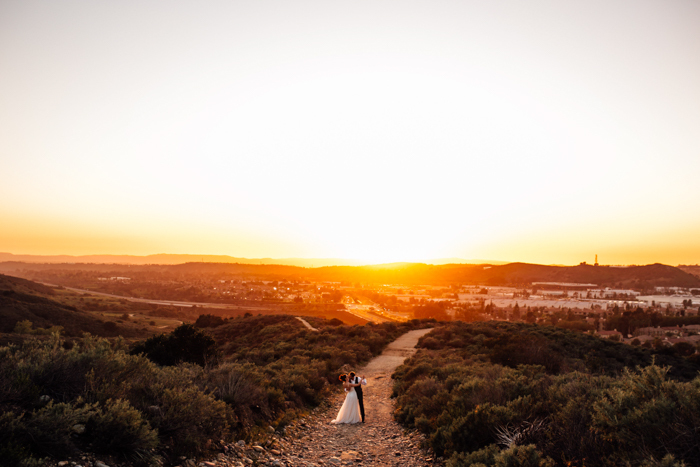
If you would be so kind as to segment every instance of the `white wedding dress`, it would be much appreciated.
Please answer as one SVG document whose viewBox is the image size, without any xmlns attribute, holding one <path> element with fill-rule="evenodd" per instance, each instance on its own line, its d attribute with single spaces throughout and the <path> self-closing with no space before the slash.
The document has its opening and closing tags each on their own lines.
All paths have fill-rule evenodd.
<svg viewBox="0 0 700 467">
<path fill-rule="evenodd" d="M 361 415 L 357 395 L 353 387 L 348 388 L 350 389 L 345 389 L 346 395 L 343 405 L 337 415 L 336 419 L 331 422 L 332 424 L 349 423 L 357 423 L 361 422 Z"/>
</svg>

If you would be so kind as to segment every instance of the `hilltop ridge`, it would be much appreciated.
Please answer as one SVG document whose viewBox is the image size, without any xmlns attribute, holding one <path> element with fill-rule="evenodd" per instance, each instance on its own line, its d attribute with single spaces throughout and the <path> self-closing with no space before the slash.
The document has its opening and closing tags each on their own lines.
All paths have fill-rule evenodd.
<svg viewBox="0 0 700 467">
<path fill-rule="evenodd" d="M 603 287 L 646 289 L 654 287 L 671 287 L 700 288 L 700 277 L 673 266 L 658 264 L 623 267 L 582 265 L 574 266 L 553 266 L 523 263 L 512 263 L 501 265 L 482 265 L 460 264 L 432 265 L 421 263 L 401 263 L 367 266 L 328 266 L 313 268 L 285 265 L 194 262 L 172 265 L 140 265 L 65 263 L 57 264 L 14 262 L 0 262 L 0 273 L 22 276 L 32 272 L 59 270 L 99 271 L 108 274 L 146 273 L 219 275 L 244 279 L 363 283 L 368 284 L 444 285 L 459 284 L 479 284 L 491 286 L 526 286 L 536 282 L 588 283 Z"/>
<path fill-rule="evenodd" d="M 139 265 L 173 265 L 193 262 L 210 263 L 228 263 L 270 265 L 282 265 L 303 267 L 346 266 L 366 266 L 374 264 L 367 261 L 338 258 L 268 258 L 255 258 L 235 257 L 227 255 L 169 254 L 164 253 L 148 255 L 115 255 L 109 254 L 87 255 L 44 255 L 16 254 L 5 252 L 0 252 L 0 262 L 13 261 L 19 262 L 56 264 L 65 263 L 85 263 Z M 508 262 L 476 259 L 469 260 L 458 258 L 440 258 L 428 260 L 429 264 L 441 265 L 446 264 L 505 264 Z"/>
</svg>

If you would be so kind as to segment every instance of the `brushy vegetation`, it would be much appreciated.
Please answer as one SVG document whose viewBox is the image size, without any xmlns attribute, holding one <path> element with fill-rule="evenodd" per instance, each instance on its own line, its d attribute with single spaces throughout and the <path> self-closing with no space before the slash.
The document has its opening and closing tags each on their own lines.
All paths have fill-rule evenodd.
<svg viewBox="0 0 700 467">
<path fill-rule="evenodd" d="M 292 316 L 267 316 L 228 319 L 206 334 L 191 325 L 183 325 L 171 334 L 157 336 L 130 349 L 123 340 L 110 341 L 89 336 L 66 343 L 56 333 L 48 339 L 30 339 L 20 346 L 0 347 L 0 466 L 36 465 L 43 458 L 63 458 L 83 452 L 93 452 L 137 465 L 149 465 L 159 458 L 167 465 L 176 463 L 179 456 L 203 455 L 212 441 L 252 439 L 271 425 L 280 429 L 301 411 L 320 402 L 341 368 L 358 365 L 380 352 L 386 344 L 408 330 L 427 325 L 419 322 L 351 327 L 321 319 L 309 319 L 319 331 L 310 331 Z M 177 358 L 162 360 L 168 351 Z"/>
<path fill-rule="evenodd" d="M 149 464 L 157 454 L 156 448 L 172 455 L 198 452 L 206 439 L 219 439 L 227 434 L 236 420 L 232 409 L 214 397 L 206 387 L 206 374 L 203 368 L 193 365 L 183 365 L 176 367 L 160 367 L 141 356 L 130 355 L 122 342 L 111 343 L 105 339 L 83 338 L 67 350 L 57 335 L 46 341 L 28 341 L 21 347 L 0 347 L 0 404 L 3 414 L 0 420 L 0 464 L 5 465 L 18 465 L 32 458 L 69 456 L 81 450 L 92 450 L 98 453 L 118 456 L 135 464 Z"/>
<path fill-rule="evenodd" d="M 213 337 L 221 344 L 219 348 L 221 364 L 210 372 L 218 397 L 228 402 L 234 408 L 241 424 L 240 430 L 251 432 L 263 421 L 274 420 L 277 425 L 284 425 L 292 414 L 308 405 L 317 405 L 324 399 L 329 385 L 337 383 L 338 371 L 353 369 L 380 353 L 387 344 L 409 330 L 421 327 L 426 327 L 433 323 L 416 321 L 401 324 L 387 323 L 379 325 L 345 326 L 337 320 L 328 320 L 310 317 L 304 318 L 319 331 L 311 331 L 293 317 L 282 315 L 262 316 L 233 319 L 211 330 Z"/>
<path fill-rule="evenodd" d="M 212 337 L 190 324 L 183 324 L 169 334 L 160 334 L 152 337 L 134 347 L 131 354 L 145 354 L 147 358 L 160 365 L 171 366 L 184 362 L 193 363 L 203 366 L 215 357 L 215 342 Z"/>
<path fill-rule="evenodd" d="M 426 434 L 432 449 L 449 459 L 448 466 L 665 466 L 700 465 L 700 445 L 697 438 L 700 425 L 700 379 L 696 362 L 676 355 L 662 354 L 556 328 L 505 322 L 471 323 L 454 322 L 438 328 L 420 341 L 421 350 L 396 371 L 394 393 L 398 398 L 396 416 L 399 421 Z"/>
</svg>

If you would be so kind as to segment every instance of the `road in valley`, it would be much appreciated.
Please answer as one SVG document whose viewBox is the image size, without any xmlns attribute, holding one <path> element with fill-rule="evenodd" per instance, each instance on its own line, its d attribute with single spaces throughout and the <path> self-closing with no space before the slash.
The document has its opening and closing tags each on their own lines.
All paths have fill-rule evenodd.
<svg viewBox="0 0 700 467">
<path fill-rule="evenodd" d="M 159 300 L 143 298 L 131 297 L 64 286 L 59 286 L 55 284 L 43 283 L 45 285 L 52 287 L 60 287 L 81 294 L 88 294 L 110 298 L 127 300 L 133 302 L 168 306 L 191 307 L 195 306 L 202 307 L 238 310 L 257 310 L 257 307 L 249 307 L 238 305 L 203 302 L 196 302 L 169 300 Z M 346 302 L 344 311 L 362 319 L 376 323 L 380 323 L 394 321 L 406 321 L 397 317 L 393 319 L 389 317 L 383 312 L 379 311 L 373 306 L 362 304 L 347 304 Z"/>
<path fill-rule="evenodd" d="M 150 304 L 164 305 L 186 307 L 200 306 L 213 308 L 236 309 L 245 309 L 246 307 L 236 305 L 216 303 L 179 301 L 169 300 L 158 300 L 142 298 L 131 297 L 77 288 L 65 286 L 59 286 L 54 284 L 44 283 L 42 284 L 52 287 L 58 287 L 78 293 L 94 295 L 111 298 L 127 300 L 127 301 Z"/>
</svg>

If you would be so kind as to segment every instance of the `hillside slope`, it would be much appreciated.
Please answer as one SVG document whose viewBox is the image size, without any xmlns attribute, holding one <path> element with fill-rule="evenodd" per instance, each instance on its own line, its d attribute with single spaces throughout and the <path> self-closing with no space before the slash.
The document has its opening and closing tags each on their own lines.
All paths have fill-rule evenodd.
<svg viewBox="0 0 700 467">
<path fill-rule="evenodd" d="M 0 332 L 9 333 L 13 331 L 17 322 L 25 320 L 31 321 L 34 328 L 49 328 L 53 326 L 63 326 L 63 333 L 68 336 L 78 336 L 85 332 L 101 335 L 105 335 L 104 328 L 104 322 L 71 306 L 67 306 L 49 298 L 55 292 L 49 287 L 27 280 L 0 274 Z"/>
<path fill-rule="evenodd" d="M 520 263 L 513 263 L 501 266 L 495 266 L 489 269 L 483 269 L 478 275 L 482 281 L 499 285 L 504 283 L 519 284 L 526 284 L 534 282 L 549 282 L 592 283 L 601 286 L 632 288 L 640 288 L 658 286 L 700 287 L 700 278 L 683 271 L 679 268 L 660 264 L 655 264 L 640 266 L 618 267 L 580 265 L 571 267 L 559 266 L 548 266 Z"/>
</svg>

